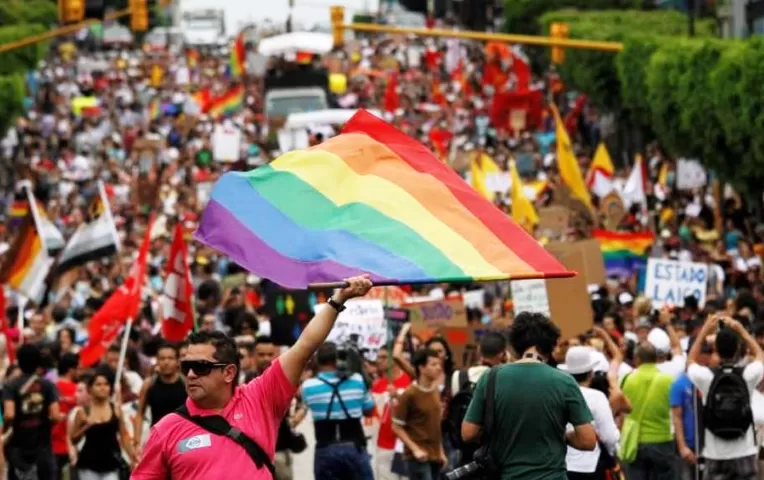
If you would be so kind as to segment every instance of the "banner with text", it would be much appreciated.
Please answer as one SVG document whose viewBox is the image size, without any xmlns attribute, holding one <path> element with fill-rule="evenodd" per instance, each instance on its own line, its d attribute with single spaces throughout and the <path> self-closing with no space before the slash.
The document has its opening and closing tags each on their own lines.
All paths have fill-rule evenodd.
<svg viewBox="0 0 764 480">
<path fill-rule="evenodd" d="M 652 300 L 655 308 L 660 308 L 665 305 L 683 307 L 685 297 L 695 296 L 700 307 L 704 306 L 706 299 L 708 275 L 708 268 L 706 264 L 652 258 L 648 260 L 646 275 L 645 295 Z"/>
<path fill-rule="evenodd" d="M 382 300 L 373 300 L 360 299 L 348 301 L 345 305 L 347 309 L 339 314 L 333 328 L 326 339 L 339 345 L 354 339 L 359 348 L 367 350 L 365 357 L 370 360 L 375 359 L 378 350 L 386 341 L 387 330 L 384 307 Z M 331 308 L 324 304 L 320 304 L 315 307 L 316 312 L 323 308 Z"/>
</svg>

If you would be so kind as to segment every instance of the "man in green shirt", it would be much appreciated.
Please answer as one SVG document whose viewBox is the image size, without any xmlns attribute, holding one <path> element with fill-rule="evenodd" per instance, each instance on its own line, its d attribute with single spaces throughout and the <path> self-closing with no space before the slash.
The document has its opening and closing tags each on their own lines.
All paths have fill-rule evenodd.
<svg viewBox="0 0 764 480">
<path fill-rule="evenodd" d="M 671 375 L 661 372 L 656 364 L 657 352 L 653 345 L 646 341 L 639 344 L 635 351 L 635 357 L 638 367 L 635 371 L 627 375 L 622 382 L 622 391 L 631 403 L 632 407 L 629 417 L 639 423 L 639 435 L 637 455 L 633 462 L 625 465 L 626 476 L 630 479 L 652 478 L 658 480 L 674 480 L 677 457 L 671 428 L 670 391 L 674 379 Z"/>
<path fill-rule="evenodd" d="M 593 418 L 577 384 L 571 376 L 547 364 L 561 332 L 545 315 L 522 312 L 515 318 L 510 334 L 510 344 L 520 359 L 515 363 L 498 367 L 495 390 L 495 424 L 489 441 L 493 458 L 502 480 L 563 480 L 567 479 L 565 459 L 568 444 L 580 450 L 594 450 L 597 440 L 592 424 Z M 477 441 L 481 433 L 484 416 L 485 392 L 489 375 L 483 375 L 477 385 L 462 426 L 462 437 L 466 442 Z"/>
</svg>

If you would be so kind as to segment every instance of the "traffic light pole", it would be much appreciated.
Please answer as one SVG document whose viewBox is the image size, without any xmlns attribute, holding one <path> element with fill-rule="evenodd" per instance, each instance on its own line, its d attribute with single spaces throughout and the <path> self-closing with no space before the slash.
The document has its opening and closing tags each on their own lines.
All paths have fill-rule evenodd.
<svg viewBox="0 0 764 480">
<path fill-rule="evenodd" d="M 76 32 L 86 26 L 107 21 L 113 20 L 130 15 L 130 9 L 115 12 L 108 14 L 102 19 L 92 19 L 58 28 L 41 34 L 32 36 L 16 41 L 7 43 L 0 45 L 0 53 L 4 53 L 13 50 L 47 40 Z"/>
<path fill-rule="evenodd" d="M 414 28 L 405 28 L 383 25 L 360 23 L 344 23 L 344 6 L 332 6 L 330 12 L 335 46 L 343 44 L 345 30 L 364 32 L 407 35 L 411 34 L 421 36 L 458 38 L 475 40 L 488 42 L 493 41 L 529 45 L 592 50 L 617 53 L 623 50 L 623 44 L 619 42 L 582 40 L 551 36 L 551 37 L 494 33 L 471 31 L 462 31 L 442 29 Z"/>
</svg>

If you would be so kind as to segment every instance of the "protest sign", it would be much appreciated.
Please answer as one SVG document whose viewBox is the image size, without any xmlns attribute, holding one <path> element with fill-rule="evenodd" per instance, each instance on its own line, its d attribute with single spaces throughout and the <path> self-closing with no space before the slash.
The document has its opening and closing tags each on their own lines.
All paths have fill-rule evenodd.
<svg viewBox="0 0 764 480">
<path fill-rule="evenodd" d="M 549 301 L 547 292 L 545 279 L 531 279 L 529 280 L 522 280 L 512 281 L 510 285 L 515 315 L 520 312 L 541 313 L 548 316 L 550 315 Z"/>
<path fill-rule="evenodd" d="M 419 324 L 429 328 L 450 327 L 467 327 L 467 322 L 466 309 L 461 298 L 455 299 L 449 298 L 447 299 L 406 304 L 402 306 L 410 311 L 410 321 L 414 324 Z"/>
<path fill-rule="evenodd" d="M 216 161 L 225 162 L 229 163 L 238 161 L 241 155 L 242 131 L 231 125 L 218 125 L 215 129 L 212 136 L 213 156 Z"/>
<path fill-rule="evenodd" d="M 614 190 L 603 198 L 600 203 L 600 212 L 603 217 L 605 228 L 609 230 L 616 230 L 628 212 L 627 211 L 624 203 L 619 193 Z"/>
<path fill-rule="evenodd" d="M 681 158 L 677 160 L 676 171 L 676 185 L 678 190 L 694 190 L 705 186 L 708 180 L 707 175 L 705 170 L 698 160 L 692 159 Z"/>
<path fill-rule="evenodd" d="M 362 350 L 367 350 L 365 357 L 371 360 L 375 359 L 378 349 L 386 343 L 387 329 L 383 305 L 380 300 L 373 300 L 358 299 L 349 301 L 344 305 L 348 308 L 339 314 L 334 326 L 326 339 L 339 345 L 353 340 Z M 327 304 L 318 304 L 315 308 L 317 313 L 323 308 L 327 308 Z"/>
<path fill-rule="evenodd" d="M 646 296 L 651 299 L 655 308 L 660 308 L 665 305 L 672 306 L 684 306 L 684 298 L 690 296 L 695 296 L 700 307 L 704 306 L 706 298 L 708 275 L 708 266 L 704 264 L 691 262 L 682 262 L 673 260 L 650 258 L 647 265 L 645 289 Z"/>
</svg>

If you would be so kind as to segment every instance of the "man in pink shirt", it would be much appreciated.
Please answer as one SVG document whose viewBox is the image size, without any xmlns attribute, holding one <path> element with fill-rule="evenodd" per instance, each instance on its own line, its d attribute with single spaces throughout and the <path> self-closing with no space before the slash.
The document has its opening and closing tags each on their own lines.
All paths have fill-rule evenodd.
<svg viewBox="0 0 764 480">
<path fill-rule="evenodd" d="M 186 385 L 189 398 L 185 402 L 189 418 L 176 414 L 167 415 L 153 427 L 144 449 L 143 458 L 131 476 L 132 480 L 187 480 L 235 477 L 253 480 L 267 480 L 273 478 L 270 468 L 274 457 L 278 428 L 300 383 L 300 377 L 308 361 L 316 350 L 326 339 L 345 301 L 366 294 L 373 284 L 366 276 L 347 279 L 348 286 L 334 295 L 328 303 L 332 308 L 324 308 L 310 321 L 293 347 L 283 354 L 260 376 L 244 386 L 235 386 L 239 375 L 238 350 L 233 339 L 219 332 L 197 332 L 190 335 L 188 349 L 181 362 L 181 369 L 187 380 Z M 267 462 L 255 462 L 245 448 L 228 436 L 214 434 L 195 423 L 200 417 L 205 420 L 219 419 L 215 416 L 221 416 L 235 430 L 252 440 L 267 457 Z"/>
</svg>

